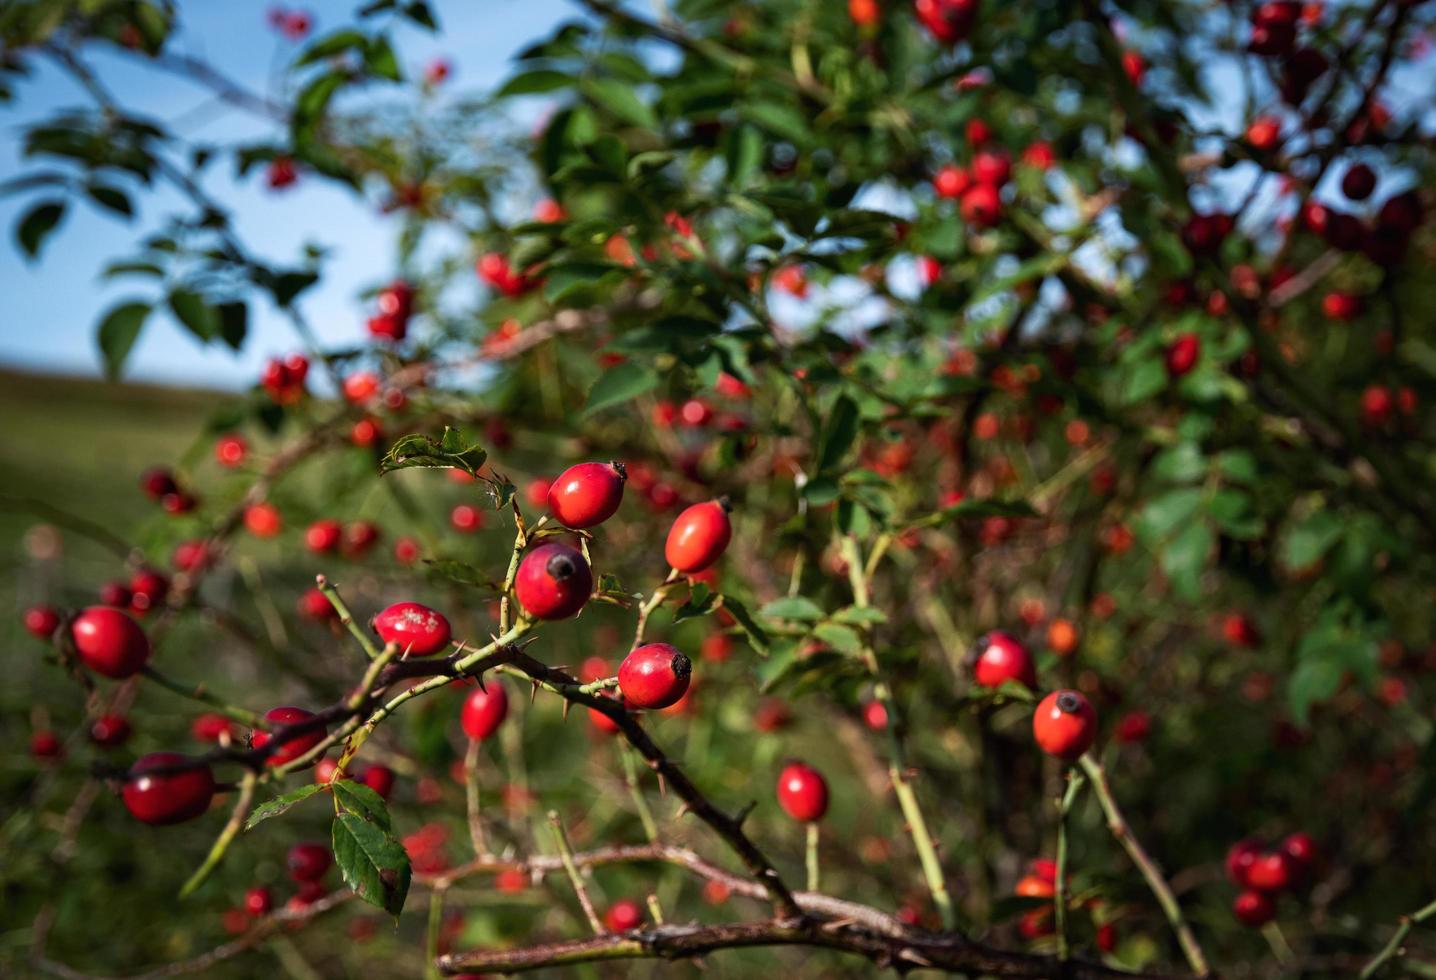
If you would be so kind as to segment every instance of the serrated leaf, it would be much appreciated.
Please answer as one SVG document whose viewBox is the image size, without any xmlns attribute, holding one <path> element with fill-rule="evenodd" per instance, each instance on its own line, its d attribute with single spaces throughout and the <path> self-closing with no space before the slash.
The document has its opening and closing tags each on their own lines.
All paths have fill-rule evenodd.
<svg viewBox="0 0 1436 980">
<path fill-rule="evenodd" d="M 673 622 L 674 626 L 685 620 L 704 616 L 712 610 L 717 600 L 717 595 L 709 590 L 707 586 L 701 583 L 693 585 L 689 598 L 674 614 Z"/>
<path fill-rule="evenodd" d="M 61 201 L 45 201 L 34 206 L 22 218 L 16 228 L 17 241 L 23 253 L 30 259 L 37 257 L 45 241 L 58 225 L 65 212 L 65 203 Z"/>
<path fill-rule="evenodd" d="M 387 805 L 382 797 L 367 785 L 350 780 L 337 780 L 332 785 L 333 794 L 345 810 L 358 815 L 386 831 L 393 830 Z"/>
<path fill-rule="evenodd" d="M 252 810 L 245 824 L 246 831 L 266 820 L 281 815 L 302 801 L 323 791 L 327 788 L 324 784 L 310 783 L 261 804 Z"/>
<path fill-rule="evenodd" d="M 460 469 L 477 478 L 487 458 L 487 452 L 477 445 L 467 443 L 459 430 L 446 426 L 442 438 L 438 440 L 423 434 L 411 434 L 400 439 L 381 460 L 379 469 L 380 475 L 406 468 L 445 468 Z"/>
<path fill-rule="evenodd" d="M 817 604 L 803 596 L 788 596 L 766 603 L 760 610 L 760 614 L 768 618 L 810 621 L 815 622 L 824 618 L 824 612 Z"/>
<path fill-rule="evenodd" d="M 651 368 L 631 362 L 624 362 L 603 373 L 590 389 L 584 413 L 591 414 L 627 402 L 657 386 L 659 378 L 656 372 Z"/>
<path fill-rule="evenodd" d="M 105 315 L 98 329 L 98 342 L 104 363 L 106 375 L 112 379 L 119 375 L 151 309 L 149 304 L 141 302 L 131 302 L 114 307 Z"/>
<path fill-rule="evenodd" d="M 340 813 L 332 824 L 332 849 L 344 881 L 363 900 L 396 916 L 401 912 L 410 886 L 411 869 L 408 857 L 402 845 L 392 834 L 375 824 L 354 813 Z"/>
</svg>

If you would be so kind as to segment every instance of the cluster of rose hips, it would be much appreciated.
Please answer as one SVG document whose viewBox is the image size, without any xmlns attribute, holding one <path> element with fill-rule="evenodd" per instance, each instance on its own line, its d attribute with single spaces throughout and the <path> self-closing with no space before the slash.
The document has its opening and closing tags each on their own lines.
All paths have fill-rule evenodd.
<svg viewBox="0 0 1436 980">
<path fill-rule="evenodd" d="M 914 12 L 919 22 L 940 43 L 951 45 L 966 39 L 975 24 L 980 4 L 978 0 L 914 0 Z"/>
<path fill-rule="evenodd" d="M 1226 874 L 1241 890 L 1233 904 L 1233 913 L 1242 924 L 1254 928 L 1263 926 L 1276 916 L 1276 896 L 1299 887 L 1310 879 L 1318 860 L 1318 850 L 1314 840 L 1308 833 L 1298 832 L 1287 836 L 1275 847 L 1267 850 L 1259 840 L 1249 838 L 1239 841 L 1229 849 L 1225 862 Z"/>
<path fill-rule="evenodd" d="M 368 332 L 372 337 L 393 343 L 400 343 L 407 335 L 408 324 L 414 310 L 415 290 L 407 281 L 398 280 L 379 292 L 377 300 L 378 313 L 367 321 Z"/>
<path fill-rule="evenodd" d="M 198 499 L 189 489 L 182 486 L 173 472 L 167 468 L 157 467 L 145 471 L 141 476 L 140 485 L 145 495 L 161 505 L 167 513 L 178 515 L 190 512 L 198 506 Z"/>
<path fill-rule="evenodd" d="M 296 352 L 283 358 L 272 358 L 266 364 L 261 374 L 260 383 L 273 401 L 280 405 L 292 405 L 301 400 L 305 393 L 305 384 L 310 365 L 307 357 Z"/>
<path fill-rule="evenodd" d="M 968 168 L 949 163 L 938 170 L 932 181 L 934 190 L 939 198 L 957 200 L 960 214 L 965 222 L 977 228 L 987 228 L 997 223 L 1001 212 L 1001 190 L 1011 178 L 1011 160 L 1003 149 L 982 148 L 990 139 L 990 130 L 981 119 L 969 120 L 967 128 L 968 141 L 977 149 Z"/>
<path fill-rule="evenodd" d="M 480 256 L 476 263 L 476 272 L 481 280 L 507 298 L 518 298 L 541 286 L 542 280 L 531 269 L 520 272 L 514 270 L 508 258 L 500 252 L 490 252 Z"/>
<path fill-rule="evenodd" d="M 1033 721 L 1034 740 L 1043 751 L 1068 763 L 1080 758 L 1095 741 L 1098 724 L 1095 710 L 1085 696 L 1074 690 L 1057 690 L 1049 693 L 1038 702 Z M 1011 681 L 1033 690 L 1037 684 L 1035 662 L 1027 648 L 1008 633 L 994 630 L 978 641 L 973 664 L 973 679 L 977 686 L 994 690 Z"/>
</svg>

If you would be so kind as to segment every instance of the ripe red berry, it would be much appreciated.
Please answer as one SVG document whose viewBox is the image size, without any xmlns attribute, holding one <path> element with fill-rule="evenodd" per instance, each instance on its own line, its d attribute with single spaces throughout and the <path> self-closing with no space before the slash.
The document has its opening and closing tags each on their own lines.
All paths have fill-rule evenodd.
<svg viewBox="0 0 1436 980">
<path fill-rule="evenodd" d="M 126 614 L 116 609 L 97 606 L 85 610 L 71 623 L 71 634 L 76 649 L 85 665 L 96 672 L 112 679 L 124 679 L 137 673 L 144 667 L 150 656 L 150 642 L 142 628 Z"/>
<path fill-rule="evenodd" d="M 637 928 L 642 924 L 643 918 L 642 911 L 638 903 L 630 899 L 620 899 L 612 904 L 606 912 L 604 918 L 605 926 L 612 932 L 626 932 Z"/>
<path fill-rule="evenodd" d="M 978 228 L 987 228 L 996 224 L 1000 218 L 1001 204 L 998 188 L 990 184 L 979 183 L 967 190 L 960 199 L 959 210 L 964 221 Z"/>
<path fill-rule="evenodd" d="M 30 741 L 30 753 L 33 758 L 44 760 L 51 760 L 58 759 L 63 753 L 63 744 L 56 733 L 47 729 L 33 732 Z"/>
<path fill-rule="evenodd" d="M 316 622 L 322 622 L 337 619 L 338 613 L 321 590 L 316 587 L 312 587 L 302 593 L 297 603 L 297 608 L 300 616 Z"/>
<path fill-rule="evenodd" d="M 265 761 L 268 766 L 279 766 L 290 762 L 309 752 L 325 738 L 325 729 L 320 725 L 288 738 L 271 752 Z M 270 710 L 263 717 L 275 728 L 301 723 L 314 717 L 313 713 L 303 708 L 288 706 L 282 706 Z M 252 744 L 255 748 L 262 748 L 269 744 L 274 735 L 266 731 L 258 730 L 253 733 Z"/>
<path fill-rule="evenodd" d="M 811 823 L 821 820 L 828 808 L 828 789 L 824 777 L 815 769 L 801 762 L 791 762 L 781 771 L 777 785 L 778 801 L 786 813 L 795 820 Z"/>
<path fill-rule="evenodd" d="M 163 574 L 149 570 L 140 570 L 132 576 L 128 587 L 131 595 L 130 604 L 131 609 L 139 614 L 160 606 L 168 595 L 169 581 Z"/>
<path fill-rule="evenodd" d="M 1029 688 L 1036 687 L 1036 677 L 1034 661 L 1026 647 L 1009 634 L 1001 631 L 993 631 L 979 640 L 974 667 L 974 682 L 982 687 L 996 688 L 1008 680 L 1016 681 Z"/>
<path fill-rule="evenodd" d="M 915 0 L 914 9 L 918 20 L 937 41 L 946 44 L 954 44 L 966 38 L 972 29 L 978 12 L 979 0 Z"/>
<path fill-rule="evenodd" d="M 166 825 L 184 822 L 199 816 L 207 811 L 215 790 L 215 782 L 210 766 L 178 753 L 158 752 L 143 756 L 132 766 L 122 792 L 123 803 L 132 815 L 143 822 L 155 825 Z"/>
<path fill-rule="evenodd" d="M 868 728 L 875 731 L 880 731 L 886 729 L 889 719 L 888 712 L 885 706 L 878 700 L 870 700 L 863 705 L 862 710 L 863 719 Z"/>
<path fill-rule="evenodd" d="M 1196 365 L 1201 353 L 1201 339 L 1196 333 L 1185 333 L 1180 335 L 1168 345 L 1164 356 L 1165 364 L 1169 377 L 1176 379 L 1188 374 Z"/>
<path fill-rule="evenodd" d="M 483 513 L 477 507 L 467 504 L 459 504 L 452 509 L 450 515 L 450 524 L 456 530 L 463 533 L 472 533 L 483 528 L 484 521 Z"/>
<path fill-rule="evenodd" d="M 1376 175 L 1370 167 L 1364 164 L 1356 164 L 1348 169 L 1343 177 L 1341 185 L 1344 196 L 1351 200 L 1364 200 L 1369 197 L 1376 187 Z"/>
<path fill-rule="evenodd" d="M 496 681 L 489 681 L 486 688 L 475 687 L 466 698 L 461 711 L 461 727 L 467 737 L 477 741 L 485 740 L 494 734 L 506 717 L 508 709 L 508 700 L 504 687 Z"/>
<path fill-rule="evenodd" d="M 290 877 L 297 882 L 303 883 L 316 882 L 322 877 L 332 864 L 333 857 L 329 849 L 321 843 L 308 842 L 293 845 L 286 854 L 286 863 Z"/>
<path fill-rule="evenodd" d="M 1097 721 L 1095 710 L 1083 695 L 1073 689 L 1051 692 L 1039 704 L 1033 720 L 1034 737 L 1042 751 L 1067 761 L 1075 761 L 1091 746 L 1096 737 Z"/>
<path fill-rule="evenodd" d="M 1251 837 L 1237 842 L 1230 847 L 1225 858 L 1225 872 L 1232 882 L 1242 888 L 1250 888 L 1249 872 L 1261 852 L 1261 843 Z"/>
<path fill-rule="evenodd" d="M 61 617 L 56 610 L 48 606 L 36 606 L 26 610 L 23 619 L 23 623 L 25 630 L 38 639 L 49 641 L 60 625 Z"/>
<path fill-rule="evenodd" d="M 379 539 L 379 529 L 369 521 L 355 521 L 343 526 L 340 544 L 341 554 L 350 559 L 358 559 L 368 552 Z"/>
<path fill-rule="evenodd" d="M 418 560 L 420 553 L 420 545 L 415 539 L 407 536 L 396 540 L 394 547 L 394 554 L 395 560 L 402 564 L 410 565 Z"/>
<path fill-rule="evenodd" d="M 637 648 L 628 654 L 620 665 L 618 673 L 620 692 L 627 701 L 638 708 L 659 709 L 668 707 L 679 701 L 688 689 L 691 675 L 691 660 L 670 644 L 652 643 Z"/>
<path fill-rule="evenodd" d="M 392 792 L 396 777 L 394 771 L 387 766 L 380 764 L 373 764 L 364 769 L 360 776 L 360 782 L 372 790 L 382 798 L 388 800 Z"/>
<path fill-rule="evenodd" d="M 227 434 L 217 440 L 214 449 L 215 459 L 223 466 L 231 468 L 241 466 L 248 454 L 248 443 L 241 437 L 234 434 Z"/>
<path fill-rule="evenodd" d="M 671 528 L 665 545 L 665 556 L 669 565 L 681 572 L 690 574 L 704 570 L 716 562 L 723 554 L 731 538 L 731 525 L 728 514 L 730 509 L 726 497 L 689 506 L 677 518 Z"/>
<path fill-rule="evenodd" d="M 256 537 L 267 538 L 277 536 L 283 528 L 283 518 L 277 507 L 267 501 L 250 505 L 244 512 L 244 523 L 247 530 Z"/>
<path fill-rule="evenodd" d="M 102 605 L 118 609 L 125 609 L 130 606 L 132 594 L 127 586 L 120 582 L 107 582 L 102 585 L 98 591 L 98 596 Z"/>
<path fill-rule="evenodd" d="M 1294 879 L 1294 866 L 1286 854 L 1280 851 L 1260 853 L 1255 857 L 1247 871 L 1247 883 L 1254 889 L 1265 892 L 1279 892 L 1290 887 Z"/>
<path fill-rule="evenodd" d="M 305 544 L 308 549 L 317 553 L 323 553 L 332 552 L 340 543 L 342 531 L 339 522 L 331 519 L 319 519 L 310 524 L 305 533 Z"/>
<path fill-rule="evenodd" d="M 948 199 L 959 199 L 972 183 L 971 175 L 963 168 L 949 164 L 940 168 L 934 176 L 933 181 L 933 188 L 938 197 Z"/>
<path fill-rule="evenodd" d="M 1233 913 L 1242 924 L 1252 928 L 1258 928 L 1273 920 L 1275 913 L 1275 904 L 1269 896 L 1257 891 L 1244 891 L 1237 896 L 1233 904 Z"/>
<path fill-rule="evenodd" d="M 546 497 L 548 509 L 560 523 L 569 528 L 586 529 L 603 523 L 615 513 L 621 503 L 627 474 L 622 464 L 617 462 L 603 463 L 589 462 L 570 467 L 549 485 Z"/>
<path fill-rule="evenodd" d="M 178 543 L 173 550 L 171 556 L 171 563 L 178 570 L 192 574 L 203 569 L 209 558 L 209 549 L 206 542 L 198 540 L 189 540 Z"/>
<path fill-rule="evenodd" d="M 121 745 L 129 738 L 132 728 L 124 716 L 113 714 L 106 714 L 95 720 L 92 724 L 90 730 L 91 740 L 97 745 L 103 748 L 113 748 Z"/>
<path fill-rule="evenodd" d="M 515 581 L 515 593 L 519 603 L 528 614 L 541 620 L 558 620 L 573 616 L 581 610 L 591 594 L 593 585 L 591 570 L 580 552 L 563 544 L 549 543 L 535 548 L 522 560 Z"/>
<path fill-rule="evenodd" d="M 972 166 L 973 176 L 978 183 L 1000 188 L 1009 181 L 1011 173 L 1011 160 L 1005 152 L 995 151 L 983 151 L 975 155 Z"/>
<path fill-rule="evenodd" d="M 1360 315 L 1364 307 L 1363 297 L 1357 294 L 1336 290 L 1328 293 L 1323 297 L 1321 307 L 1324 315 L 1330 319 L 1342 321 L 1351 321 Z"/>
<path fill-rule="evenodd" d="M 1275 148 L 1280 139 L 1281 121 L 1277 116 L 1262 116 L 1252 121 L 1247 130 L 1246 135 L 1247 141 L 1252 148 L 1260 152 L 1268 152 Z"/>
<path fill-rule="evenodd" d="M 1280 851 L 1287 857 L 1297 879 L 1306 877 L 1314 867 L 1318 858 L 1319 852 L 1316 842 L 1310 834 L 1303 832 L 1296 832 L 1286 837 L 1280 844 Z"/>
<path fill-rule="evenodd" d="M 199 716 L 191 723 L 191 734 L 198 740 L 208 742 L 220 742 L 226 739 L 234 739 L 238 733 L 236 724 L 225 716 L 215 713 L 206 713 Z"/>
<path fill-rule="evenodd" d="M 141 476 L 140 485 L 145 495 L 157 501 L 179 492 L 179 486 L 171 471 L 162 467 L 156 467 L 145 471 Z"/>
<path fill-rule="evenodd" d="M 389 606 L 373 618 L 373 628 L 386 644 L 394 643 L 409 655 L 420 657 L 433 655 L 447 649 L 452 639 L 451 627 L 446 617 L 431 608 L 415 602 L 400 602 Z"/>
<path fill-rule="evenodd" d="M 243 905 L 245 912 L 252 917 L 258 918 L 270 913 L 273 908 L 273 899 L 271 891 L 265 886 L 255 886 L 246 892 Z"/>
</svg>

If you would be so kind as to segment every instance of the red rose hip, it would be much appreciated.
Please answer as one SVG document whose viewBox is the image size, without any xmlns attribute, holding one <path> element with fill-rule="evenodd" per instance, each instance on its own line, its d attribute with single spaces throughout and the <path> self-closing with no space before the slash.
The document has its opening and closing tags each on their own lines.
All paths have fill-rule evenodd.
<svg viewBox="0 0 1436 980">
<path fill-rule="evenodd" d="M 1095 741 L 1097 726 L 1096 712 L 1086 698 L 1077 691 L 1063 690 L 1050 693 L 1039 703 L 1033 720 L 1034 738 L 1044 752 L 1069 762 L 1078 759 Z"/>
<path fill-rule="evenodd" d="M 666 708 L 678 702 L 688 689 L 691 675 L 691 660 L 676 648 L 666 643 L 650 643 L 631 651 L 621 664 L 618 673 L 620 691 L 626 700 L 636 707 L 650 709 Z"/>
<path fill-rule="evenodd" d="M 23 619 L 23 625 L 27 632 L 39 639 L 48 641 L 59 627 L 61 620 L 59 613 L 50 606 L 37 606 L 26 610 Z"/>
<path fill-rule="evenodd" d="M 96 605 L 85 610 L 71 624 L 72 639 L 81 659 L 91 670 L 113 679 L 124 679 L 137 673 L 144 667 L 150 656 L 150 645 L 148 637 L 140 626 L 123 611 Z"/>
<path fill-rule="evenodd" d="M 786 813 L 796 821 L 811 823 L 820 820 L 826 812 L 828 805 L 828 789 L 824 777 L 815 769 L 801 762 L 794 762 L 787 765 L 780 774 L 777 786 L 778 801 Z"/>
<path fill-rule="evenodd" d="M 479 741 L 492 737 L 506 717 L 508 709 L 508 699 L 504 688 L 497 681 L 491 681 L 486 689 L 477 687 L 472 690 L 464 702 L 461 714 L 461 726 L 466 736 L 473 740 Z"/>
<path fill-rule="evenodd" d="M 580 552 L 563 544 L 550 543 L 534 549 L 521 562 L 515 581 L 515 593 L 519 603 L 529 615 L 542 620 L 559 620 L 575 615 L 586 603 L 592 591 L 592 572 Z"/>
<path fill-rule="evenodd" d="M 566 527 L 578 529 L 594 527 L 609 519 L 617 510 L 621 502 L 627 474 L 622 464 L 617 462 L 604 463 L 588 462 L 570 467 L 548 486 L 547 507 L 556 519 Z"/>
<path fill-rule="evenodd" d="M 201 815 L 208 809 L 215 790 L 215 782 L 208 764 L 199 763 L 179 753 L 159 752 L 143 756 L 133 765 L 122 791 L 123 802 L 132 815 L 143 822 L 154 825 L 167 825 L 185 822 Z M 154 770 L 174 770 L 160 772 Z"/>
<path fill-rule="evenodd" d="M 396 644 L 410 655 L 419 657 L 435 655 L 449 647 L 452 636 L 450 624 L 444 616 L 431 608 L 415 602 L 399 602 L 388 607 L 374 617 L 373 628 L 384 642 Z"/>
<path fill-rule="evenodd" d="M 310 729 L 286 739 L 273 750 L 266 759 L 266 764 L 270 766 L 284 765 L 304 755 L 325 739 L 326 733 L 322 726 Z M 314 717 L 313 713 L 305 709 L 291 706 L 282 706 L 270 710 L 264 716 L 266 721 L 276 728 L 297 724 Z M 263 748 L 275 737 L 270 731 L 254 731 L 251 744 L 256 748 Z"/>
<path fill-rule="evenodd" d="M 297 882 L 306 883 L 318 881 L 330 867 L 333 859 L 330 850 L 321 843 L 307 842 L 292 846 L 286 856 L 286 863 L 290 877 Z"/>
<path fill-rule="evenodd" d="M 1275 913 L 1275 904 L 1269 896 L 1257 891 L 1244 891 L 1237 896 L 1233 904 L 1233 913 L 1242 924 L 1251 928 L 1258 928 L 1273 920 Z"/>
<path fill-rule="evenodd" d="M 977 654 L 974 666 L 974 682 L 982 687 L 995 688 L 1008 681 L 1017 681 L 1030 689 L 1036 686 L 1035 662 L 1027 648 L 1007 632 L 993 631 L 979 640 Z"/>
<path fill-rule="evenodd" d="M 732 531 L 728 514 L 730 509 L 726 497 L 690 506 L 679 515 L 670 529 L 665 548 L 665 557 L 670 566 L 685 574 L 699 572 L 714 564 L 723 554 L 731 538 Z"/>
<path fill-rule="evenodd" d="M 613 903 L 606 912 L 604 918 L 604 924 L 611 932 L 625 932 L 638 928 L 642 923 L 643 919 L 642 912 L 638 904 L 630 899 L 621 899 Z"/>
</svg>

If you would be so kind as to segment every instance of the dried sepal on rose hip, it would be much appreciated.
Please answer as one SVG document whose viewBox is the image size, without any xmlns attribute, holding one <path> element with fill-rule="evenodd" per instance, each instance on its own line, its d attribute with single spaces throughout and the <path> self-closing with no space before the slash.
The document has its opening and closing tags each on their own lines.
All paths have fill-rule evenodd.
<svg viewBox="0 0 1436 980">
<path fill-rule="evenodd" d="M 528 615 L 541 620 L 556 620 L 568 618 L 578 613 L 590 597 L 593 586 L 592 574 L 587 562 L 579 552 L 569 546 L 557 543 L 548 543 L 533 549 L 521 561 L 515 580 L 515 594 L 520 605 Z"/>
</svg>

